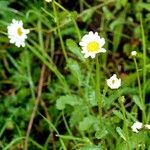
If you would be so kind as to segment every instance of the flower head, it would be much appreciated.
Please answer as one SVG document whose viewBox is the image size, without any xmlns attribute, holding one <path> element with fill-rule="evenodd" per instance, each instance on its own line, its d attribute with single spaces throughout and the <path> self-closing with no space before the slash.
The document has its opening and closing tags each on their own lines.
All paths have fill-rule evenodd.
<svg viewBox="0 0 150 150">
<path fill-rule="evenodd" d="M 140 122 L 136 121 L 131 127 L 133 132 L 134 132 L 138 133 L 141 128 L 142 130 L 143 124 Z"/>
<path fill-rule="evenodd" d="M 93 33 L 91 30 L 89 33 L 83 36 L 79 44 L 82 48 L 83 51 L 81 52 L 83 53 L 85 58 L 87 58 L 91 56 L 91 58 L 95 58 L 95 56 L 97 53 L 106 52 L 106 51 L 103 47 L 104 43 L 105 45 L 105 40 L 104 38 L 100 38 L 100 37 L 97 32 Z"/>
<path fill-rule="evenodd" d="M 47 2 L 51 2 L 53 0 L 44 0 Z"/>
<path fill-rule="evenodd" d="M 111 78 L 107 79 L 107 85 L 112 89 L 118 89 L 121 85 L 121 79 L 118 79 L 115 73 Z"/>
<path fill-rule="evenodd" d="M 131 54 L 131 56 L 135 57 L 137 54 L 137 52 L 136 51 L 132 51 Z"/>
<path fill-rule="evenodd" d="M 13 43 L 18 47 L 22 46 L 23 48 L 25 45 L 25 39 L 27 39 L 27 34 L 29 33 L 29 29 L 24 29 L 23 27 L 23 23 L 20 19 L 20 21 L 18 21 L 14 19 L 13 19 L 11 24 L 7 27 L 8 31 L 8 38 L 10 39 L 10 43 Z"/>
<path fill-rule="evenodd" d="M 144 126 L 145 128 L 150 130 L 150 124 L 145 124 Z"/>
</svg>

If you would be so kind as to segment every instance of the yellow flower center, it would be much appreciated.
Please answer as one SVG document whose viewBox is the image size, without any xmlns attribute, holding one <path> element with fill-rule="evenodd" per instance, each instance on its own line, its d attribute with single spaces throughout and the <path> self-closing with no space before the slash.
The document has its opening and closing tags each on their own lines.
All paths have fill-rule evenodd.
<svg viewBox="0 0 150 150">
<path fill-rule="evenodd" d="M 112 84 L 115 84 L 115 80 L 112 80 Z"/>
<path fill-rule="evenodd" d="M 17 30 L 18 35 L 21 36 L 22 36 L 23 33 L 21 28 L 19 27 Z"/>
<path fill-rule="evenodd" d="M 89 42 L 87 46 L 88 53 L 89 52 L 98 52 L 98 51 L 100 48 L 100 46 L 98 42 L 94 41 L 90 42 Z"/>
</svg>

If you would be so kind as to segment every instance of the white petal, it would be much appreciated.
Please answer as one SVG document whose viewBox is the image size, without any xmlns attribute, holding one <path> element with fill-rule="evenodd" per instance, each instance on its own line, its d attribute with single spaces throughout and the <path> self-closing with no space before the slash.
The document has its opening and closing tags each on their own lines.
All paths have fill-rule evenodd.
<svg viewBox="0 0 150 150">
<path fill-rule="evenodd" d="M 91 54 L 91 58 L 95 58 L 95 54 Z"/>
<path fill-rule="evenodd" d="M 81 47 L 83 51 L 81 52 L 84 53 L 86 56 L 85 57 L 89 56 L 87 57 L 91 56 L 91 58 L 95 58 L 95 55 L 98 53 L 102 52 L 106 52 L 107 51 L 103 48 L 102 47 L 105 43 L 105 39 L 104 38 L 100 38 L 100 37 L 97 32 L 93 33 L 93 31 L 88 32 L 90 33 L 84 35 L 79 43 L 79 44 Z M 93 51 L 95 52 L 89 52 L 87 48 L 87 46 L 89 43 L 90 42 L 96 42 L 100 45 L 100 49 L 98 50 Z"/>
<path fill-rule="evenodd" d="M 112 89 L 118 89 L 121 85 L 121 79 L 118 79 L 115 73 L 111 78 L 107 79 L 107 85 Z"/>
<path fill-rule="evenodd" d="M 142 130 L 143 124 L 140 122 L 136 121 L 131 127 L 133 132 L 134 132 L 138 133 L 141 128 Z"/>
<path fill-rule="evenodd" d="M 27 38 L 27 34 L 28 34 L 30 30 L 28 29 L 24 29 L 23 27 L 23 23 L 20 19 L 20 21 L 18 21 L 14 19 L 13 19 L 11 24 L 7 27 L 8 33 L 7 31 L 8 35 L 9 40 L 10 38 L 10 43 L 14 43 L 17 47 L 23 46 L 24 48 L 25 44 L 25 39 Z M 18 33 L 18 29 L 21 28 L 22 34 L 23 35 L 19 35 Z"/>
<path fill-rule="evenodd" d="M 150 129 L 150 124 L 146 124 L 145 127 L 145 128 Z"/>
<path fill-rule="evenodd" d="M 100 40 L 100 44 L 102 47 L 105 43 L 105 40 L 106 39 L 102 38 Z"/>
<path fill-rule="evenodd" d="M 106 49 L 102 48 L 101 47 L 100 52 L 105 53 L 106 51 Z"/>
</svg>

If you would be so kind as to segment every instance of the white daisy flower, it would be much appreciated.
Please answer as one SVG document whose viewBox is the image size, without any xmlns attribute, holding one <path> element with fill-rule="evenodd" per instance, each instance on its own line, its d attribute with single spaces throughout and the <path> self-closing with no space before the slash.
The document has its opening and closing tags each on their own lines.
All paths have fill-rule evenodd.
<svg viewBox="0 0 150 150">
<path fill-rule="evenodd" d="M 93 33 L 91 30 L 89 33 L 83 36 L 79 44 L 82 48 L 83 51 L 81 52 L 83 53 L 85 58 L 87 58 L 91 56 L 91 58 L 95 58 L 95 56 L 97 53 L 106 52 L 106 51 L 103 47 L 104 43 L 105 45 L 105 40 L 104 38 L 100 38 L 100 37 L 97 32 Z"/>
<path fill-rule="evenodd" d="M 121 85 L 121 79 L 120 78 L 118 79 L 115 73 L 111 78 L 107 79 L 107 85 L 112 89 L 118 89 Z"/>
<path fill-rule="evenodd" d="M 145 127 L 145 128 L 150 130 L 150 124 L 147 124 L 143 126 Z"/>
<path fill-rule="evenodd" d="M 51 2 L 53 0 L 44 0 L 47 2 Z"/>
<path fill-rule="evenodd" d="M 136 51 L 132 51 L 131 54 L 131 56 L 135 57 L 137 54 L 137 52 Z"/>
<path fill-rule="evenodd" d="M 13 19 L 11 24 L 7 27 L 8 31 L 8 38 L 10 39 L 10 43 L 13 43 L 18 47 L 22 46 L 23 48 L 25 45 L 25 39 L 27 39 L 27 34 L 29 33 L 29 29 L 24 29 L 23 27 L 23 23 L 20 19 L 20 21 L 18 21 L 14 19 Z"/>
<path fill-rule="evenodd" d="M 141 128 L 142 130 L 143 124 L 140 122 L 136 121 L 131 127 L 133 132 L 134 132 L 138 133 Z"/>
</svg>

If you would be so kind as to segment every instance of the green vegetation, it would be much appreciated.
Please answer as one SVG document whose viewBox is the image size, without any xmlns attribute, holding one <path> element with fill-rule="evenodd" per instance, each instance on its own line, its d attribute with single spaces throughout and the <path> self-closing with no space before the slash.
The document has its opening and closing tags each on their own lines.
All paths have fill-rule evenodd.
<svg viewBox="0 0 150 150">
<path fill-rule="evenodd" d="M 49 2 L 42 0 L 24 0 L 20 1 L 14 0 L 0 0 L 0 149 L 5 150 L 99 150 L 150 150 L 150 130 L 148 124 L 150 124 L 150 105 L 149 101 L 150 91 L 150 56 L 149 36 L 150 22 L 150 0 L 65 0 L 61 0 Z M 83 36 L 90 31 L 97 32 L 105 41 L 104 47 L 107 53 L 98 53 L 95 58 L 85 58 L 82 52 L 82 48 L 79 44 Z M 14 44 L 11 44 L 8 37 L 7 27 L 12 23 L 12 19 L 18 20 L 22 20 L 24 28 L 30 30 L 25 41 L 25 47 L 18 47 Z M 112 90 L 107 84 L 107 80 L 114 75 L 112 74 L 116 74 L 118 79 L 121 79 L 121 87 Z M 142 122 L 142 127 L 135 133 L 131 127 L 137 121 Z M 21 29 L 17 28 L 18 35 L 22 34 Z M 134 56 L 130 53 L 134 51 L 138 53 Z"/>
</svg>

